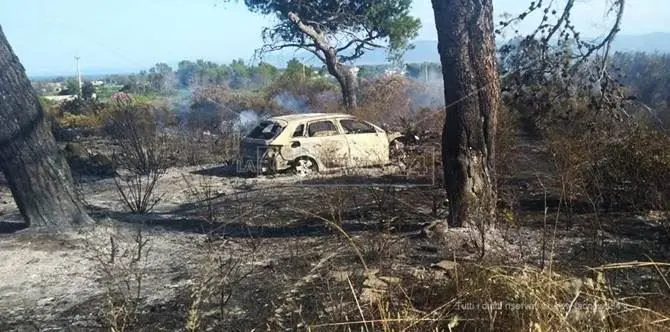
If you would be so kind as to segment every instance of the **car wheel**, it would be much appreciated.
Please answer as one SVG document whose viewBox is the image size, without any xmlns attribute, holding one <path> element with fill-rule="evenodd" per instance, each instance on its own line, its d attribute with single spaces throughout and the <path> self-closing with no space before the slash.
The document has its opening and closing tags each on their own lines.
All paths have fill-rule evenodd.
<svg viewBox="0 0 670 332">
<path fill-rule="evenodd" d="M 303 177 L 313 174 L 318 172 L 318 165 L 312 158 L 303 157 L 295 160 L 293 167 L 294 174 Z"/>
</svg>

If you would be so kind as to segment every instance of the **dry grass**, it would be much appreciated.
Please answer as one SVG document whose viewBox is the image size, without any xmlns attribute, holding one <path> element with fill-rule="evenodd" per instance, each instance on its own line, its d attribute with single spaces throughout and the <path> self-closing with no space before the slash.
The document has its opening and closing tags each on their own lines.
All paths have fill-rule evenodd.
<svg viewBox="0 0 670 332">
<path fill-rule="evenodd" d="M 448 270 L 416 272 L 420 277 L 406 275 L 402 278 L 367 274 L 363 279 L 362 286 L 354 286 L 349 278 L 341 283 L 350 289 L 350 300 L 339 304 L 351 308 L 351 316 L 344 321 L 320 322 L 307 327 L 313 331 L 350 331 L 354 330 L 387 331 L 607 331 L 657 331 L 670 329 L 670 314 L 667 307 L 656 310 L 645 306 L 644 301 L 614 296 L 602 272 L 596 272 L 592 278 L 579 278 L 531 267 L 503 267 L 452 263 Z M 370 298 L 370 287 L 375 287 L 375 297 Z M 634 264 L 621 264 L 618 268 L 634 267 Z M 654 267 L 667 269 L 667 264 Z"/>
</svg>

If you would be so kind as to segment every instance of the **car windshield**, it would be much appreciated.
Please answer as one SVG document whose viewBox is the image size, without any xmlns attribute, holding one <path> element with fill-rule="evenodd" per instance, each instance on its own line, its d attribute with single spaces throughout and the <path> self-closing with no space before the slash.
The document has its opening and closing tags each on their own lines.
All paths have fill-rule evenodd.
<svg viewBox="0 0 670 332">
<path fill-rule="evenodd" d="M 264 121 L 254 128 L 247 136 L 247 137 L 255 139 L 259 139 L 268 140 L 272 139 L 279 135 L 284 128 L 278 123 L 269 121 Z"/>
</svg>

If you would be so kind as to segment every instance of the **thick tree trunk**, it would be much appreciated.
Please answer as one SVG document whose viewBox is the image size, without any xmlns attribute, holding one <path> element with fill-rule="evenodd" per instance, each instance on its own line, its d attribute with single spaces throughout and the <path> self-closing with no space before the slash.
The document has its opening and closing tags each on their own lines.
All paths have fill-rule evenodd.
<svg viewBox="0 0 670 332">
<path fill-rule="evenodd" d="M 59 150 L 45 120 L 44 112 L 19 60 L 13 52 L 1 28 L 0 29 L 0 168 L 6 177 L 15 200 L 27 224 L 31 226 L 61 227 L 92 222 L 77 198 L 69 166 Z"/>
<path fill-rule="evenodd" d="M 500 83 L 496 63 L 492 11 L 492 0 L 432 0 L 438 37 L 438 49 L 441 59 L 445 89 L 446 117 L 443 132 L 443 163 L 447 193 L 450 205 L 449 225 L 459 227 L 465 224 L 476 224 L 492 222 L 495 215 L 496 195 L 494 185 L 494 142 L 497 112 L 500 99 Z"/>
<path fill-rule="evenodd" d="M 351 110 L 357 108 L 357 96 L 358 80 L 357 75 L 353 72 L 353 68 L 340 63 L 332 59 L 332 63 L 327 65 L 330 74 L 336 78 L 340 86 L 343 99 L 343 104 L 347 110 Z"/>
</svg>

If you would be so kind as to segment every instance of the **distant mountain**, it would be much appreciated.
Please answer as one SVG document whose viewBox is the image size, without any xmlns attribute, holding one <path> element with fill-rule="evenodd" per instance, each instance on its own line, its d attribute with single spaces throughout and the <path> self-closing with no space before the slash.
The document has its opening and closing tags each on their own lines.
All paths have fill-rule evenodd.
<svg viewBox="0 0 670 332">
<path fill-rule="evenodd" d="M 618 35 L 613 44 L 614 51 L 635 52 L 641 52 L 652 53 L 656 52 L 663 53 L 670 53 L 670 33 L 662 32 L 658 32 L 641 35 Z"/>
<path fill-rule="evenodd" d="M 613 43 L 613 50 L 627 52 L 641 52 L 652 53 L 656 52 L 663 53 L 670 53 L 670 33 L 660 32 L 641 35 L 618 35 Z M 408 51 L 405 55 L 405 63 L 428 62 L 438 62 L 440 61 L 437 49 L 437 41 L 427 40 L 414 41 L 415 48 Z M 377 49 L 367 53 L 357 61 L 357 64 L 381 64 L 386 63 L 386 50 L 382 49 Z"/>
</svg>

